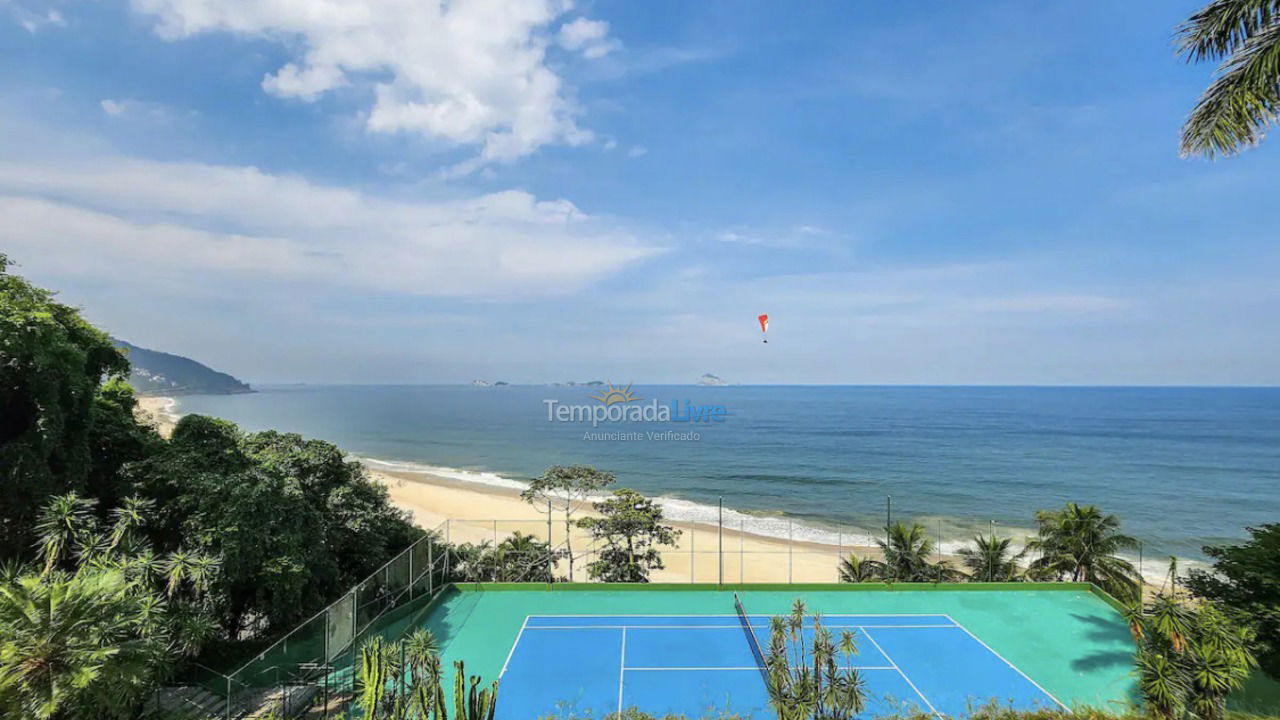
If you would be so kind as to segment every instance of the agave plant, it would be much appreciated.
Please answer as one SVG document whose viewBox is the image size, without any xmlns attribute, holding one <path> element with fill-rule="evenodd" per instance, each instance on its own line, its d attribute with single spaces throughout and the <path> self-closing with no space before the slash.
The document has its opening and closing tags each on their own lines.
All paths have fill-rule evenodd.
<svg viewBox="0 0 1280 720">
<path fill-rule="evenodd" d="M 779 720 L 850 720 L 866 708 L 865 680 L 851 667 L 850 658 L 857 653 L 856 637 L 847 630 L 842 632 L 837 640 L 830 630 L 822 626 L 821 616 L 816 614 L 806 617 L 806 608 L 802 600 L 796 599 L 790 615 L 771 618 L 769 649 L 765 661 L 766 682 L 771 706 Z"/>
<path fill-rule="evenodd" d="M 1125 615 L 1138 647 L 1135 661 L 1139 676 L 1139 686 L 1150 712 L 1156 717 L 1172 720 L 1188 715 L 1201 720 L 1221 720 L 1225 716 L 1227 695 L 1242 686 L 1257 663 L 1250 650 L 1252 639 L 1249 631 L 1236 625 L 1213 603 L 1201 602 L 1194 605 L 1176 596 L 1176 582 L 1171 593 L 1162 591 L 1144 606 L 1135 604 Z"/>
</svg>

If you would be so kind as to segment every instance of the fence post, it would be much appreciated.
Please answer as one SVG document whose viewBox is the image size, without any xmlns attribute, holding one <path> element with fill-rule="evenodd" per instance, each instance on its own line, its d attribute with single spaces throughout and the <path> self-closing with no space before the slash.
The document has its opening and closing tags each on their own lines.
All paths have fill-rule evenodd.
<svg viewBox="0 0 1280 720">
<path fill-rule="evenodd" d="M 690 582 L 691 584 L 695 583 L 695 573 L 694 569 L 696 564 L 696 525 L 692 525 L 690 531 Z"/>
<path fill-rule="evenodd" d="M 739 584 L 745 584 L 745 518 L 740 519 L 739 537 L 740 543 L 740 565 Z"/>
<path fill-rule="evenodd" d="M 836 565 L 837 575 L 836 579 L 838 583 L 840 579 L 840 565 L 843 559 L 842 531 L 838 531 L 837 560 Z"/>
<path fill-rule="evenodd" d="M 720 497 L 719 502 L 718 525 L 718 556 L 719 578 L 719 585 L 723 588 L 724 582 L 724 568 L 723 545 L 723 498 Z"/>
<path fill-rule="evenodd" d="M 232 680 L 230 676 L 227 676 L 226 716 L 227 720 L 232 720 L 232 685 L 231 687 Z"/>
<path fill-rule="evenodd" d="M 428 537 L 428 568 L 427 572 L 428 582 L 428 595 L 434 595 L 434 570 L 433 545 L 430 541 L 430 537 Z"/>
<path fill-rule="evenodd" d="M 788 583 L 793 583 L 793 521 L 788 520 Z"/>
</svg>

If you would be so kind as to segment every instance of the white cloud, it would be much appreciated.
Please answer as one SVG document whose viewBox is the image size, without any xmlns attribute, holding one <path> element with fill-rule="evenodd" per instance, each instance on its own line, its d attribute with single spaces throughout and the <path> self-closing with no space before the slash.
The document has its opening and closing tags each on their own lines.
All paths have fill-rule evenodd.
<svg viewBox="0 0 1280 720">
<path fill-rule="evenodd" d="M 106 114 L 114 118 L 125 118 L 138 119 L 154 122 L 165 122 L 185 114 L 188 118 L 196 115 L 195 111 L 176 111 L 165 105 L 153 102 L 131 99 L 114 99 L 108 98 L 100 101 L 99 105 Z"/>
<path fill-rule="evenodd" d="M 608 220 L 588 217 L 567 200 L 540 201 L 526 192 L 510 191 L 443 201 L 399 201 L 312 183 L 297 177 L 268 174 L 253 168 L 106 159 L 74 164 L 0 163 L 0 233 L 12 255 L 46 272 L 101 277 L 118 272 L 141 276 L 184 277 L 201 286 L 253 276 L 329 289 L 335 286 L 416 295 L 452 297 L 525 297 L 568 294 L 660 252 Z"/>
<path fill-rule="evenodd" d="M 561 26 L 558 36 L 558 43 L 567 50 L 581 52 L 587 59 L 596 59 L 604 56 L 616 49 L 616 43 L 608 37 L 608 22 L 593 20 L 584 17 L 580 17 Z"/>
<path fill-rule="evenodd" d="M 634 146 L 628 150 L 628 156 L 634 158 L 642 157 L 648 154 L 648 149 L 642 146 Z"/>
<path fill-rule="evenodd" d="M 373 103 L 364 121 L 371 132 L 415 132 L 450 145 L 480 146 L 479 157 L 457 170 L 467 172 L 487 163 L 509 161 L 529 155 L 548 143 L 583 144 L 592 134 L 576 125 L 577 110 L 561 79 L 547 63 L 546 52 L 556 24 L 571 9 L 565 0 L 295 0 L 132 0 L 133 8 L 158 20 L 157 30 L 164 38 L 177 39 L 213 31 L 278 41 L 297 56 L 262 81 L 267 93 L 311 102 L 342 85 L 372 84 Z M 559 28 L 559 42 L 572 44 L 587 58 L 598 58 L 613 48 L 605 23 L 578 18 Z"/>
<path fill-rule="evenodd" d="M 66 25 L 66 21 L 63 15 L 56 9 L 31 9 L 21 2 L 8 2 L 0 0 L 0 5 L 4 5 L 15 18 L 20 26 L 29 33 L 34 34 L 48 27 L 61 27 Z"/>
</svg>

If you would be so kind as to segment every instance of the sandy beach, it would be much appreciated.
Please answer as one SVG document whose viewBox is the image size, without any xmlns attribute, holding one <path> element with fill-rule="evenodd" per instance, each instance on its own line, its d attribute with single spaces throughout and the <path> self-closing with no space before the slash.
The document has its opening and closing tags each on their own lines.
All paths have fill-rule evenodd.
<svg viewBox="0 0 1280 720">
<path fill-rule="evenodd" d="M 668 523 L 682 531 L 676 548 L 663 548 L 665 569 L 652 573 L 653 582 L 717 582 L 736 583 L 837 582 L 837 568 L 840 555 L 854 550 L 861 556 L 878 556 L 878 549 L 781 540 L 726 527 L 722 535 L 717 527 L 683 522 Z M 445 533 L 451 542 L 498 542 L 517 531 L 545 540 L 549 535 L 557 546 L 566 540 L 562 513 L 555 515 L 549 528 L 546 513 L 522 501 L 516 490 L 467 482 L 421 472 L 398 472 L 371 469 L 369 475 L 386 486 L 396 505 L 410 512 L 418 525 Z M 591 541 L 582 530 L 574 530 L 571 539 L 576 557 L 591 550 Z M 574 580 L 586 581 L 585 560 L 575 560 Z M 568 565 L 562 561 L 559 571 L 568 576 Z"/>
<path fill-rule="evenodd" d="M 848 536 L 839 544 L 786 539 L 739 530 L 730 520 L 721 532 L 715 525 L 674 520 L 667 523 L 681 531 L 675 548 L 662 548 L 665 568 L 651 573 L 654 582 L 753 583 L 838 582 L 838 560 L 852 552 L 863 558 L 881 559 L 880 548 L 868 545 L 866 536 Z M 497 543 L 517 532 L 552 541 L 558 547 L 565 543 L 564 513 L 556 513 L 548 526 L 546 511 L 523 502 L 516 488 L 467 481 L 423 471 L 390 470 L 365 464 L 371 478 L 387 487 L 393 503 L 410 513 L 415 523 L 426 529 L 440 531 L 452 543 Z M 176 411 L 177 402 L 171 397 L 147 396 L 138 398 L 138 417 L 154 425 L 162 436 L 168 437 L 180 416 Z M 574 529 L 571 539 L 575 557 L 573 580 L 587 581 L 586 568 L 594 549 L 585 531 Z M 1148 591 L 1159 585 L 1160 578 L 1147 574 Z M 946 552 L 941 557 L 960 568 L 959 558 Z M 569 576 L 568 563 L 561 560 L 556 573 Z M 591 515 L 589 505 L 574 516 Z"/>
<path fill-rule="evenodd" d="M 179 417 L 175 412 L 177 402 L 174 398 L 162 396 L 142 396 L 137 398 L 137 406 L 134 413 L 143 421 L 153 424 L 162 437 L 169 437 Z"/>
</svg>

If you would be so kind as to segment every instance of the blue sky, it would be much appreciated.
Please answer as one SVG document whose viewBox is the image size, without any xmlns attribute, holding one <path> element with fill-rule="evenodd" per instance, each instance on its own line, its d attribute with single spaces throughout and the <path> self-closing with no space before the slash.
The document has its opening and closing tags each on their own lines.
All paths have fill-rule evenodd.
<svg viewBox="0 0 1280 720">
<path fill-rule="evenodd" d="M 1184 64 L 1172 54 L 1172 29 L 1197 3 L 663 3 L 461 0 L 446 7 L 408 0 L 149 0 L 48 3 L 0 0 L 0 244 L 25 274 L 85 308 L 90 319 L 135 344 L 186 354 L 255 382 L 457 382 L 480 378 L 527 382 L 591 378 L 686 383 L 709 371 L 739 383 L 1273 384 L 1280 381 L 1275 201 L 1280 155 L 1275 141 L 1218 163 L 1178 158 L 1177 129 L 1213 70 Z M 771 342 L 760 344 L 755 315 L 771 314 Z"/>
</svg>

